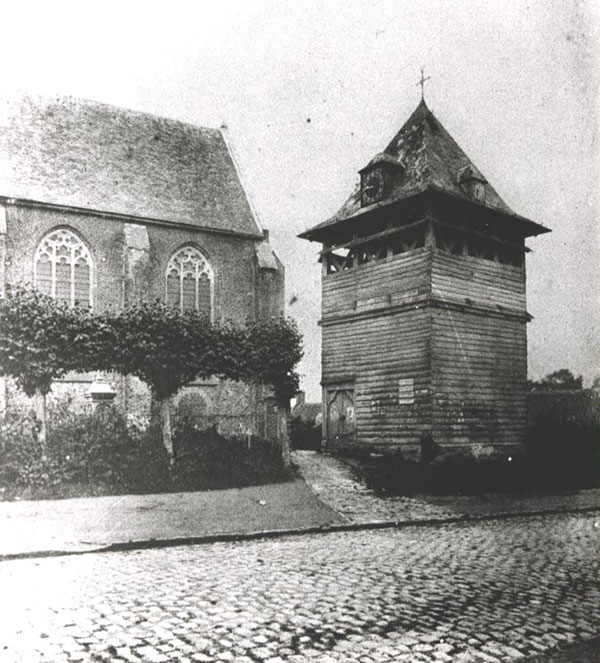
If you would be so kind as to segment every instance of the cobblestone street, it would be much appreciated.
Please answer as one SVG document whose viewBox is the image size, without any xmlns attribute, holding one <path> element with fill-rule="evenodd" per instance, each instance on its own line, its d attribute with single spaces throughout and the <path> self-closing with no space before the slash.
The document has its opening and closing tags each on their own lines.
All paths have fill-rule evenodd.
<svg viewBox="0 0 600 663">
<path fill-rule="evenodd" d="M 598 635 L 598 516 L 578 514 L 394 529 L 339 533 L 250 542 L 191 546 L 31 560 L 0 562 L 0 585 L 2 592 L 0 662 L 31 662 L 120 661 L 131 662 L 296 661 L 425 662 L 512 661 L 547 650 L 557 645 Z"/>
<path fill-rule="evenodd" d="M 306 482 L 318 496 L 348 522 L 355 524 L 391 521 L 405 521 L 445 518 L 455 515 L 450 511 L 411 497 L 386 497 L 378 496 L 361 481 L 355 472 L 342 460 L 333 456 L 307 451 L 294 451 L 293 458 Z"/>
</svg>

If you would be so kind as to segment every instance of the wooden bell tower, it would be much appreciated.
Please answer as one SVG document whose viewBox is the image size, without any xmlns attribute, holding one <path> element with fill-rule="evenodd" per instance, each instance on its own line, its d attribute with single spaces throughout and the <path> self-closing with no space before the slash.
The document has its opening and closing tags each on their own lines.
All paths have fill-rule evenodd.
<svg viewBox="0 0 600 663">
<path fill-rule="evenodd" d="M 527 323 L 530 318 L 526 310 L 525 239 L 550 230 L 512 212 L 422 101 L 389 145 L 361 170 L 357 188 L 335 216 L 299 235 L 322 244 L 322 368 L 324 449 L 333 452 L 360 450 L 383 452 L 401 451 L 406 457 L 418 458 L 434 449 L 445 456 L 466 453 L 481 457 L 512 453 L 523 444 L 526 424 Z"/>
</svg>

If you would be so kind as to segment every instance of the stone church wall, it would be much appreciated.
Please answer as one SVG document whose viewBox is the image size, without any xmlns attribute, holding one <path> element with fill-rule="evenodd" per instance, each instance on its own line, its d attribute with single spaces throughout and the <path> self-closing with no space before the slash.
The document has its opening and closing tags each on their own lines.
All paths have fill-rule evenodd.
<svg viewBox="0 0 600 663">
<path fill-rule="evenodd" d="M 33 284 L 33 260 L 36 249 L 43 236 L 55 227 L 65 226 L 77 232 L 91 250 L 94 264 L 93 291 L 94 310 L 100 311 L 109 307 L 120 307 L 126 302 L 131 303 L 142 298 L 147 300 L 162 299 L 165 294 L 165 274 L 169 258 L 181 245 L 194 244 L 206 255 L 214 271 L 215 292 L 214 311 L 215 319 L 243 320 L 254 315 L 258 306 L 259 293 L 254 240 L 205 232 L 181 227 L 132 223 L 127 220 L 73 212 L 15 206 L 8 206 L 6 217 L 7 226 L 6 241 L 7 264 L 5 270 L 5 280 L 10 283 Z M 140 248 L 139 235 L 147 235 L 146 248 Z M 133 238 L 133 246 L 126 244 L 134 234 L 131 229 L 143 231 Z"/>
<path fill-rule="evenodd" d="M 62 226 L 75 231 L 89 248 L 93 262 L 92 297 L 94 310 L 117 309 L 140 300 L 165 299 L 167 263 L 175 251 L 185 244 L 194 244 L 208 258 L 214 274 L 214 297 L 213 316 L 216 321 L 232 320 L 242 323 L 248 318 L 281 315 L 284 306 L 283 267 L 269 249 L 272 259 L 265 265 L 254 239 L 205 231 L 188 227 L 153 223 L 134 223 L 129 219 L 65 209 L 61 210 L 39 206 L 8 204 L 5 209 L 6 231 L 0 235 L 6 246 L 6 259 L 0 266 L 0 280 L 12 284 L 32 285 L 34 277 L 34 256 L 40 241 L 49 231 Z M 215 380 L 186 387 L 174 399 L 174 415 L 184 412 L 196 418 L 199 424 L 214 425 L 224 434 L 256 434 L 269 428 L 263 421 L 267 409 L 260 388 Z M 104 376 L 117 391 L 116 404 L 132 417 L 144 423 L 150 416 L 150 396 L 147 387 L 137 379 L 112 375 Z M 83 411 L 93 407 L 86 395 L 95 375 L 71 375 L 55 384 L 48 400 L 48 406 L 61 402 Z M 0 381 L 0 407 L 28 412 L 34 402 L 4 381 Z"/>
<path fill-rule="evenodd" d="M 220 381 L 215 379 L 190 385 L 180 390 L 172 400 L 172 415 L 174 423 L 184 418 L 200 429 L 215 427 L 219 433 L 225 436 L 261 435 L 264 431 L 261 421 L 264 406 L 260 388 L 256 386 L 228 381 Z M 136 377 L 124 377 L 117 374 L 105 374 L 101 376 L 118 392 L 114 402 L 118 409 L 126 414 L 129 423 L 144 429 L 149 423 L 151 416 L 151 398 L 149 388 Z M 95 376 L 90 373 L 56 381 L 47 397 L 47 410 L 69 411 L 74 414 L 90 414 L 95 406 L 88 393 Z M 35 410 L 34 399 L 26 396 L 9 378 L 0 382 L 3 410 L 26 415 Z"/>
</svg>

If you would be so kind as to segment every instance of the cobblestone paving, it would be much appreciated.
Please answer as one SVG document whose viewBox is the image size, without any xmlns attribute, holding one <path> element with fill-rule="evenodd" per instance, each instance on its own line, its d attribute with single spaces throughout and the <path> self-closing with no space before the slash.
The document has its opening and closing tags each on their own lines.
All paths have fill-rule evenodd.
<svg viewBox="0 0 600 663">
<path fill-rule="evenodd" d="M 33 560 L 0 562 L 0 662 L 66 663 L 111 661 L 133 663 L 205 662 L 272 663 L 307 661 L 377 663 L 508 662 L 548 650 L 556 645 L 592 638 L 600 632 L 598 604 L 598 519 L 592 514 L 530 517 L 509 520 L 326 534 L 261 541 L 193 546 Z"/>
<path fill-rule="evenodd" d="M 294 451 L 293 459 L 305 480 L 319 497 L 324 502 L 349 522 L 354 523 L 393 521 L 407 521 L 456 517 L 456 513 L 415 498 L 391 496 L 380 497 L 358 480 L 349 465 L 334 457 L 323 455 L 310 451 Z"/>
</svg>

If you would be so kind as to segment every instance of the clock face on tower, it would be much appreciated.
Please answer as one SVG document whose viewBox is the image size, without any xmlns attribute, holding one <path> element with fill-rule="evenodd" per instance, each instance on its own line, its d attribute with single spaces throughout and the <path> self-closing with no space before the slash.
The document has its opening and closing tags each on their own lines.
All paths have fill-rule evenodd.
<svg viewBox="0 0 600 663">
<path fill-rule="evenodd" d="M 362 203 L 364 205 L 369 205 L 382 199 L 384 191 L 385 180 L 383 173 L 379 168 L 371 171 L 363 176 L 361 191 Z"/>
</svg>

